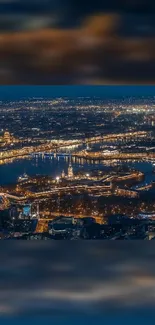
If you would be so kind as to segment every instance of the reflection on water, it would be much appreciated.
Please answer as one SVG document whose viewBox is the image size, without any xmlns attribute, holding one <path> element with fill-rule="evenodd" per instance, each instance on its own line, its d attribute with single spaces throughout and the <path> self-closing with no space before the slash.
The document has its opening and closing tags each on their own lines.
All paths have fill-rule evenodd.
<svg viewBox="0 0 155 325">
<path fill-rule="evenodd" d="M 62 173 L 63 169 L 65 173 L 67 173 L 69 164 L 70 158 L 69 156 L 64 156 L 62 155 L 54 157 L 53 155 L 41 155 L 36 157 L 21 159 L 23 160 L 16 160 L 11 163 L 6 164 L 0 166 L 0 181 L 1 185 L 15 183 L 18 177 L 25 172 L 30 176 L 38 174 L 43 175 L 49 175 L 53 177 L 59 176 Z M 76 172 L 80 169 L 87 171 L 93 168 L 100 168 L 108 170 L 108 166 L 104 166 L 103 164 L 92 161 L 87 161 L 82 158 L 77 158 L 73 157 L 71 160 L 74 171 Z"/>
<path fill-rule="evenodd" d="M 70 157 L 75 174 L 78 170 L 89 171 L 93 169 L 100 169 L 106 172 L 117 166 L 122 166 L 122 165 L 130 167 L 145 173 L 145 179 L 141 185 L 145 185 L 155 179 L 155 174 L 152 173 L 153 169 L 153 162 L 132 161 L 130 160 L 126 162 L 117 160 L 106 160 L 102 161 L 96 160 L 87 160 L 84 158 L 74 157 L 69 156 L 73 153 L 71 152 L 79 151 L 85 149 L 93 151 L 104 150 L 108 145 L 112 150 L 116 148 L 113 143 L 99 142 L 101 143 L 89 143 L 89 145 L 84 144 L 79 146 L 75 149 L 76 148 L 63 148 L 59 149 L 58 153 L 53 154 L 49 153 L 41 153 L 37 155 L 31 156 L 20 157 L 19 159 L 12 159 L 4 161 L 4 159 L 0 165 L 0 185 L 11 184 L 15 183 L 20 175 L 22 175 L 25 171 L 29 176 L 40 175 L 49 175 L 53 177 L 59 176 L 63 170 L 67 174 L 70 158 Z"/>
<path fill-rule="evenodd" d="M 42 175 L 49 175 L 53 177 L 59 176 L 62 173 L 63 169 L 65 173 L 67 173 L 70 159 L 69 155 L 66 156 L 62 154 L 64 153 L 60 153 L 56 156 L 54 156 L 49 154 L 45 155 L 41 155 L 33 157 L 26 157 L 22 159 L 14 160 L 13 162 L 6 164 L 0 166 L 0 184 L 2 185 L 15 183 L 17 180 L 17 178 L 25 172 L 30 176 L 37 175 L 35 174 Z M 83 158 L 71 157 L 72 165 L 75 173 L 80 170 L 87 171 L 94 169 L 100 169 L 107 172 L 113 167 L 122 165 L 130 167 L 145 173 L 145 179 L 142 185 L 150 182 L 155 179 L 155 174 L 153 174 L 153 166 L 151 162 L 139 162 L 131 161 L 127 162 L 117 161 L 102 161 L 87 160 Z"/>
<path fill-rule="evenodd" d="M 128 163 L 128 166 L 131 167 L 134 165 L 134 167 L 135 169 L 140 171 L 144 173 L 145 174 L 145 178 L 143 182 L 142 181 L 141 186 L 143 186 L 149 184 L 153 181 L 155 181 L 155 174 L 153 172 L 153 166 L 151 162 L 136 162 L 132 163 Z"/>
</svg>

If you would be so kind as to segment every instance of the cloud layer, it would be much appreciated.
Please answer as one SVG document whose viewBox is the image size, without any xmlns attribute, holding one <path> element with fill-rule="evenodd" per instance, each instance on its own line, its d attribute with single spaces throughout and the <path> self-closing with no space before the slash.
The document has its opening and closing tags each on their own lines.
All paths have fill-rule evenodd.
<svg viewBox="0 0 155 325">
<path fill-rule="evenodd" d="M 5 248 L 1 254 L 0 279 L 0 312 L 1 316 L 24 315 L 52 315 L 81 313 L 85 315 L 103 315 L 104 313 L 134 310 L 146 310 L 154 307 L 155 295 L 155 254 L 154 245 L 149 246 L 147 243 L 119 243 L 114 245 L 110 243 L 103 245 L 97 242 L 81 244 L 73 243 L 59 244 L 41 244 L 37 242 L 37 244 L 14 243 L 10 247 L 4 244 Z"/>
</svg>

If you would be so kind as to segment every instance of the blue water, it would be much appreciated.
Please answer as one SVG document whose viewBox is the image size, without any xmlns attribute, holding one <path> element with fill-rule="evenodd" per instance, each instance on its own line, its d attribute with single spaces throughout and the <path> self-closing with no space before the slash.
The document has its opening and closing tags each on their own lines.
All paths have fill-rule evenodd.
<svg viewBox="0 0 155 325">
<path fill-rule="evenodd" d="M 153 169 L 152 163 L 150 162 L 137 162 L 133 163 L 129 163 L 128 166 L 134 166 L 135 169 L 140 171 L 144 173 L 145 175 L 145 179 L 141 184 L 141 186 L 148 184 L 149 184 L 153 181 L 155 181 L 155 174 L 152 173 Z"/>
<path fill-rule="evenodd" d="M 66 174 L 67 173 L 69 164 L 69 156 L 67 157 L 62 156 L 55 158 L 52 156 L 45 156 L 44 158 L 40 157 L 36 158 L 27 158 L 19 160 L 14 161 L 14 162 L 3 165 L 0 166 L 0 185 L 14 184 L 17 180 L 19 176 L 23 174 L 25 171 L 29 176 L 40 175 L 48 175 L 53 177 L 60 176 L 63 170 Z M 82 159 L 77 159 L 76 161 L 72 158 L 72 163 L 73 169 L 75 172 L 79 170 L 89 171 L 93 168 L 103 168 L 106 172 L 109 168 L 108 167 L 103 165 L 104 164 L 99 164 L 91 163 Z"/>
<path fill-rule="evenodd" d="M 26 172 L 29 176 L 40 175 L 48 175 L 53 177 L 60 176 L 63 170 L 67 173 L 68 168 L 69 164 L 69 157 L 61 155 L 61 156 L 55 158 L 52 156 L 46 156 L 43 158 L 42 156 L 38 157 L 32 157 L 19 160 L 15 160 L 14 162 L 5 164 L 0 166 L 0 185 L 5 185 L 12 184 L 16 183 L 19 176 Z M 83 159 L 76 159 L 72 158 L 72 162 L 73 170 L 76 172 L 80 170 L 87 172 L 93 169 L 101 169 L 108 173 L 110 166 L 106 165 L 101 162 L 96 163 L 92 161 L 87 161 Z M 145 179 L 142 185 L 147 183 L 149 184 L 153 179 L 155 182 L 155 174 L 152 173 L 153 165 L 149 162 L 130 162 L 125 164 L 129 166 L 145 173 Z"/>
</svg>

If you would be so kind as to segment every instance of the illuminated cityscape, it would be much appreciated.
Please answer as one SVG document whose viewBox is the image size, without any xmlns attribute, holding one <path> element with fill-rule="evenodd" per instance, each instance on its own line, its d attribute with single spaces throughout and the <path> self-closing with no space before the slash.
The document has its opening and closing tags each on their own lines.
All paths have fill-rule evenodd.
<svg viewBox="0 0 155 325">
<path fill-rule="evenodd" d="M 84 239 L 123 240 L 140 239 L 151 240 L 155 238 L 155 122 L 154 114 L 155 108 L 155 97 L 145 96 L 126 96 L 115 98 L 97 97 L 93 96 L 87 96 L 35 98 L 1 101 L 0 106 L 1 117 L 0 124 L 0 239 L 23 239 L 27 240 L 36 239 L 40 240 L 59 239 L 66 239 L 77 240 Z"/>
</svg>

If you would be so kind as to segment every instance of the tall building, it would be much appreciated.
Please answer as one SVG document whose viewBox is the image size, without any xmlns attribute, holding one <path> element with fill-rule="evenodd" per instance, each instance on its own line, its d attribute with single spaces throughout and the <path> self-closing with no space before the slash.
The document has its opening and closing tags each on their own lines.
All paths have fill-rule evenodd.
<svg viewBox="0 0 155 325">
<path fill-rule="evenodd" d="M 3 139 L 4 137 L 4 142 L 9 143 L 10 143 L 12 138 L 9 132 L 7 130 L 5 133 L 4 131 L 4 135 Z"/>
<path fill-rule="evenodd" d="M 61 176 L 63 178 L 65 178 L 65 173 L 63 169 Z"/>
<path fill-rule="evenodd" d="M 71 162 L 72 161 L 70 161 L 68 169 L 68 176 L 69 178 L 73 178 L 74 177 L 73 168 Z"/>
<path fill-rule="evenodd" d="M 90 148 L 89 143 L 87 143 L 86 151 L 87 150 L 91 149 Z"/>
</svg>

